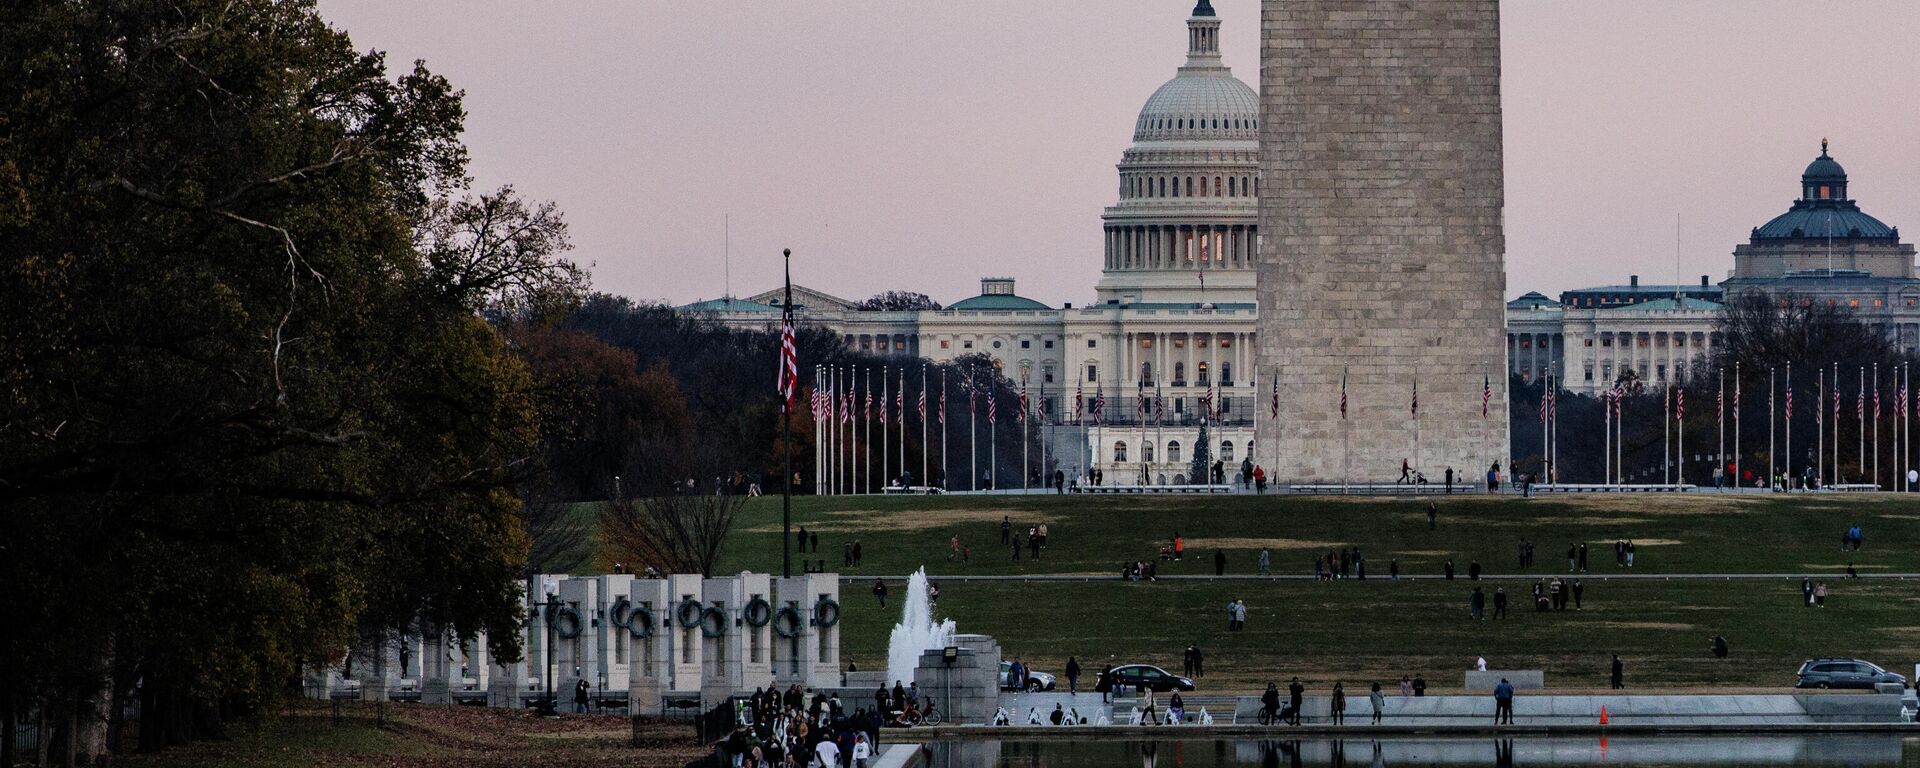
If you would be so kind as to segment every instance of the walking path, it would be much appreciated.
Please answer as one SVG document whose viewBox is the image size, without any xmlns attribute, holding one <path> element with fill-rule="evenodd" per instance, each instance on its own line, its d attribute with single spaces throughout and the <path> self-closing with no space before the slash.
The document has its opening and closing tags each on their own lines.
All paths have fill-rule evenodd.
<svg viewBox="0 0 1920 768">
<path fill-rule="evenodd" d="M 1588 573 L 1566 574 L 1551 572 L 1535 574 L 1482 575 L 1478 581 L 1529 582 L 1552 577 L 1572 577 L 1590 581 L 1723 581 L 1798 580 L 1808 576 L 1830 579 L 1841 578 L 1840 574 L 1816 571 L 1788 573 L 1751 573 L 1717 574 L 1706 573 L 1642 574 L 1602 574 Z M 930 574 L 929 578 L 944 582 L 1083 582 L 1120 581 L 1119 576 L 1112 574 L 969 575 Z M 1318 581 L 1314 575 L 1162 575 L 1157 580 L 1167 582 L 1209 582 Z M 1920 573 L 1861 573 L 1855 580 L 1881 580 L 1902 581 L 1920 579 Z M 840 575 L 842 583 L 870 582 L 876 578 L 891 581 L 905 581 L 908 577 L 904 575 Z M 1446 577 L 1438 575 L 1401 575 L 1399 581 L 1444 581 Z M 1368 579 L 1340 579 L 1335 581 L 1389 582 L 1395 579 L 1379 577 Z M 1472 583 L 1471 579 L 1456 577 L 1453 581 Z"/>
</svg>

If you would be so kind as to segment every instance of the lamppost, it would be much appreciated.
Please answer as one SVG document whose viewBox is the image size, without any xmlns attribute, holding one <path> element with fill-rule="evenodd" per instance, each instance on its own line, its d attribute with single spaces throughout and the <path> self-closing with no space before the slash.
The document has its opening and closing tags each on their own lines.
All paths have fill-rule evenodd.
<svg viewBox="0 0 1920 768">
<path fill-rule="evenodd" d="M 558 715 L 554 684 L 556 645 L 555 617 L 558 611 L 564 605 L 554 593 L 548 592 L 545 601 L 533 603 L 534 607 L 544 609 L 543 613 L 546 630 L 546 642 L 544 647 L 545 659 L 543 674 L 546 690 L 545 696 L 537 703 L 536 711 L 542 717 Z"/>
</svg>

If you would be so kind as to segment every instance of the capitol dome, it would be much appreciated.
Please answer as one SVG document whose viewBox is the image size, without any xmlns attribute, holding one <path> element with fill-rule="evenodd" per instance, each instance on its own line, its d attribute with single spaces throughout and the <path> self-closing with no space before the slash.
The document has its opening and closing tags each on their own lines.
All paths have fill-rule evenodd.
<svg viewBox="0 0 1920 768">
<path fill-rule="evenodd" d="M 1858 239 L 1897 240 L 1899 230 L 1862 211 L 1848 195 L 1848 178 L 1842 166 L 1829 155 L 1827 142 L 1822 140 L 1820 155 L 1808 165 L 1801 179 L 1802 195 L 1788 211 L 1753 229 L 1751 238 L 1756 242 L 1765 240 Z"/>
<path fill-rule="evenodd" d="M 1217 72 L 1183 72 L 1163 85 L 1149 98 L 1139 114 L 1134 135 L 1134 141 L 1193 139 L 1231 139 L 1258 140 L 1259 99 L 1253 89 L 1224 70 Z"/>
</svg>

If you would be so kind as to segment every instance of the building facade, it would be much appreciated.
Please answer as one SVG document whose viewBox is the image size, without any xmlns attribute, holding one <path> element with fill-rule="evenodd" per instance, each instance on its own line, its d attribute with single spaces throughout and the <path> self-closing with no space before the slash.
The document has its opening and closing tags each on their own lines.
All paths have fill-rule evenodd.
<svg viewBox="0 0 1920 768">
<path fill-rule="evenodd" d="M 1469 268 L 1481 283 L 1438 293 L 1429 290 L 1441 270 L 1422 268 L 1441 252 L 1411 251 L 1389 279 L 1368 267 L 1370 283 L 1314 281 L 1365 255 L 1332 256 L 1295 278 L 1321 292 L 1274 290 L 1261 300 L 1292 322 L 1322 329 L 1293 339 L 1277 359 L 1317 360 L 1312 381 L 1285 378 L 1310 365 L 1281 366 L 1281 428 L 1254 425 L 1267 415 L 1274 368 L 1257 371 L 1255 347 L 1269 337 L 1255 298 L 1263 246 L 1279 259 L 1279 240 L 1263 238 L 1259 196 L 1294 172 L 1324 179 L 1333 160 L 1275 167 L 1262 179 L 1260 98 L 1220 63 L 1218 15 L 1202 0 L 1186 20 L 1186 60 L 1140 109 L 1132 140 L 1117 164 L 1116 200 L 1102 212 L 1102 267 L 1091 304 L 1054 307 L 1019 295 L 1012 277 L 984 277 L 979 294 L 931 311 L 864 311 L 854 301 L 795 285 L 795 310 L 802 324 L 833 329 L 850 351 L 940 362 L 980 353 L 1046 405 L 1045 456 L 1072 478 L 1098 467 L 1109 484 L 1185 482 L 1199 431 L 1201 397 L 1213 392 L 1218 412 L 1209 429 L 1209 452 L 1232 468 L 1248 457 L 1283 480 L 1337 479 L 1346 473 L 1337 418 L 1340 370 L 1349 371 L 1349 413 L 1380 422 L 1364 429 L 1373 458 L 1351 464 L 1354 479 L 1379 477 L 1415 456 L 1410 407 L 1412 370 L 1419 367 L 1424 469 L 1478 469 L 1505 452 L 1507 419 L 1479 417 L 1483 382 L 1492 388 L 1491 413 L 1504 411 L 1506 373 L 1530 383 L 1551 375 L 1564 390 L 1597 395 L 1628 369 L 1651 386 L 1686 380 L 1718 346 L 1725 301 L 1751 290 L 1852 307 L 1911 351 L 1920 350 L 1920 280 L 1914 276 L 1914 248 L 1850 199 L 1847 175 L 1825 148 L 1802 175 L 1795 204 L 1737 245 L 1726 281 L 1678 285 L 1628 283 L 1570 290 L 1557 299 L 1530 292 L 1500 307 L 1497 162 L 1460 177 L 1473 183 L 1441 186 L 1455 196 L 1477 196 L 1472 240 L 1482 264 Z M 704 301 L 680 307 L 739 329 L 777 331 L 783 294 L 775 290 L 748 297 Z M 1390 341 L 1430 348 L 1440 362 L 1401 360 L 1355 374 L 1353 354 Z M 1071 423 L 1075 395 L 1107 402 L 1102 423 Z M 1497 438 L 1477 433 L 1443 449 L 1440 435 L 1483 421 L 1499 424 Z M 1290 228 L 1288 253 L 1319 237 L 1306 219 L 1277 217 Z M 1463 25 L 1494 23 L 1492 1 L 1459 4 Z M 1345 324 L 1358 310 L 1395 304 L 1375 330 Z M 1310 184 L 1296 191 L 1303 206 L 1315 195 L 1343 195 Z M 1472 151 L 1497 160 L 1497 143 L 1482 135 Z M 1354 301 L 1339 312 L 1325 300 L 1335 292 Z M 1461 301 L 1493 302 L 1494 312 L 1467 309 Z M 1281 430 L 1292 428 L 1296 442 L 1277 448 Z M 1475 65 L 1497 75 L 1497 61 Z"/>
</svg>

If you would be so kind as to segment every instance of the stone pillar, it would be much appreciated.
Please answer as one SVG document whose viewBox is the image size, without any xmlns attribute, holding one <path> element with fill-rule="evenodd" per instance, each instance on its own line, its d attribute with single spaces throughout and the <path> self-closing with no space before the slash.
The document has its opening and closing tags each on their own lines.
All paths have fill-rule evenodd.
<svg viewBox="0 0 1920 768">
<path fill-rule="evenodd" d="M 695 693 L 701 690 L 701 680 L 705 649 L 704 638 L 697 619 L 691 623 L 682 622 L 683 607 L 690 600 L 704 611 L 702 577 L 697 574 L 675 574 L 667 578 L 666 605 L 657 611 L 667 623 L 666 632 L 670 633 L 672 654 L 668 664 L 672 691 L 680 693 Z"/>
<path fill-rule="evenodd" d="M 521 707 L 521 693 L 528 688 L 529 660 L 534 652 L 531 640 L 532 628 L 538 625 L 528 601 L 525 582 L 521 582 L 514 588 L 518 594 L 521 616 L 526 619 L 518 633 L 521 639 L 522 657 L 519 661 L 508 664 L 500 663 L 498 659 L 492 659 L 487 685 L 489 707 L 517 708 Z"/>
<path fill-rule="evenodd" d="M 962 633 L 954 639 L 959 652 L 955 663 L 950 666 L 943 661 L 943 649 L 929 649 L 922 654 L 914 676 L 923 695 L 931 697 L 936 707 L 944 710 L 946 721 L 955 724 L 986 724 L 996 711 L 999 699 L 999 665 L 1002 658 L 1001 650 L 991 636 Z"/>
<path fill-rule="evenodd" d="M 420 663 L 419 687 L 422 704 L 453 704 L 452 689 L 452 666 L 449 659 L 451 651 L 447 630 L 442 626 L 423 629 Z"/>
<path fill-rule="evenodd" d="M 593 636 L 596 655 L 600 662 L 591 683 L 597 692 L 624 690 L 629 686 L 630 634 L 627 615 L 615 616 L 616 607 L 630 616 L 633 575 L 628 574 L 597 576 L 596 601 L 592 612 Z M 627 598 L 627 603 L 619 603 L 621 598 Z"/>
<path fill-rule="evenodd" d="M 645 628 L 630 628 L 627 634 L 628 651 L 629 711 L 636 717 L 659 716 L 663 710 L 663 698 L 672 688 L 673 630 L 669 620 L 671 607 L 674 603 L 670 596 L 667 581 L 662 579 L 641 579 L 630 582 L 630 602 L 637 616 L 630 620 L 630 626 L 643 623 Z"/>
<path fill-rule="evenodd" d="M 554 637 L 556 658 L 555 693 L 563 708 L 571 707 L 574 688 L 579 681 L 586 680 L 590 689 L 599 687 L 601 677 L 599 649 L 601 645 L 600 634 L 604 628 L 594 614 L 599 602 L 599 582 L 591 578 L 570 578 L 560 583 L 560 599 L 565 605 L 556 618 Z M 570 611 L 574 619 L 565 618 Z"/>
<path fill-rule="evenodd" d="M 839 586 L 837 574 L 816 573 L 778 580 L 775 586 L 775 624 L 783 622 L 778 612 L 789 610 L 798 615 L 800 627 L 797 637 L 789 638 L 775 634 L 772 638 L 774 677 L 779 684 L 799 683 L 803 688 L 839 686 L 840 677 L 840 655 Z"/>
</svg>

